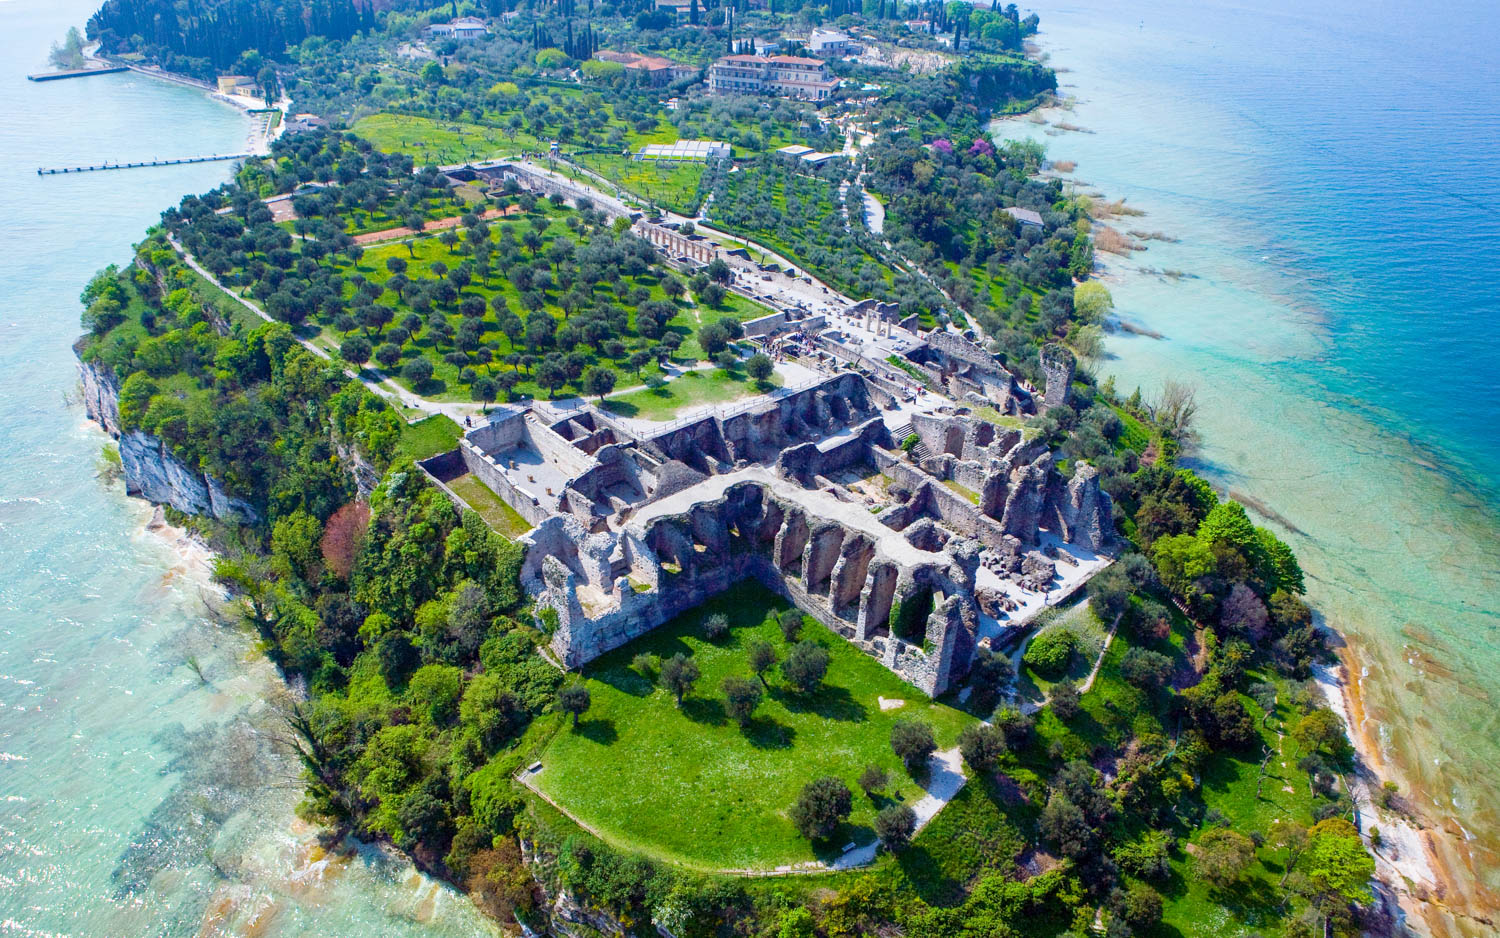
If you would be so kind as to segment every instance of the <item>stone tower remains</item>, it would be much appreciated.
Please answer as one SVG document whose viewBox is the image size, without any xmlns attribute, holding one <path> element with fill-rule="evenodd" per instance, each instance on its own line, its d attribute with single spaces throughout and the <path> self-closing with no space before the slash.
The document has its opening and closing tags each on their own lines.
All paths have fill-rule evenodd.
<svg viewBox="0 0 1500 938">
<path fill-rule="evenodd" d="M 1076 360 L 1071 351 L 1059 344 L 1053 343 L 1042 347 L 1040 354 L 1040 363 L 1045 376 L 1045 388 L 1042 411 L 1069 403 L 1071 385 L 1076 367 Z"/>
</svg>

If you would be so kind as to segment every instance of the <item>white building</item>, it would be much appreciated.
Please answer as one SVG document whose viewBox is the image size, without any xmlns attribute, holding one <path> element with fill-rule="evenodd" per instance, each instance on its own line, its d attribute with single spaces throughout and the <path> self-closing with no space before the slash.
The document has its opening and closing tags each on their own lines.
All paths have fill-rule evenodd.
<svg viewBox="0 0 1500 938">
<path fill-rule="evenodd" d="M 470 40 L 482 38 L 489 35 L 489 30 L 483 20 L 473 17 L 462 17 L 443 24 L 433 24 L 426 27 L 427 35 L 434 38 L 451 38 L 459 40 Z"/>
<path fill-rule="evenodd" d="M 679 162 L 706 162 L 716 159 L 732 159 L 732 147 L 728 144 L 720 141 L 680 140 L 670 144 L 649 144 L 642 146 L 635 156 L 635 160 L 646 161 Z"/>
<path fill-rule="evenodd" d="M 838 86 L 824 61 L 812 58 L 779 55 L 773 56 L 731 55 L 720 58 L 709 69 L 708 79 L 710 92 L 752 94 L 771 93 L 819 101 L 826 100 Z"/>
<path fill-rule="evenodd" d="M 836 56 L 841 56 L 859 51 L 858 44 L 853 41 L 850 36 L 839 30 L 820 28 L 814 28 L 806 44 L 807 49 L 815 55 Z"/>
</svg>

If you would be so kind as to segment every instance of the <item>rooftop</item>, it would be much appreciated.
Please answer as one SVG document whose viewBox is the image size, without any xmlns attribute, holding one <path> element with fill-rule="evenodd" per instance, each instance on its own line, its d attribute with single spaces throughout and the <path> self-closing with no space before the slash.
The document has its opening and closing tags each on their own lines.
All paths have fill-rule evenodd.
<svg viewBox="0 0 1500 938">
<path fill-rule="evenodd" d="M 670 144 L 644 144 L 638 152 L 638 158 L 643 159 L 698 161 L 705 161 L 709 159 L 726 159 L 732 157 L 732 149 L 730 145 L 721 141 L 680 140 Z"/>
<path fill-rule="evenodd" d="M 1041 215 L 1034 210 L 1013 206 L 1005 208 L 1007 214 L 1024 224 L 1028 224 L 1038 226 L 1042 226 L 1044 222 Z"/>
<path fill-rule="evenodd" d="M 722 57 L 718 61 L 722 63 L 753 65 L 771 64 L 789 66 L 804 66 L 808 67 L 825 65 L 824 60 L 806 57 L 782 55 L 767 56 L 748 54 L 736 54 Z"/>
</svg>

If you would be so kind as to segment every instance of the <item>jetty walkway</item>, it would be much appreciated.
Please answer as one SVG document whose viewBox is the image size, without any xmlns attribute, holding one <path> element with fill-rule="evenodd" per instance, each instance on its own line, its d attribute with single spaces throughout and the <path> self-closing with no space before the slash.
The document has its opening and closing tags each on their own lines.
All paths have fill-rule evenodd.
<svg viewBox="0 0 1500 938">
<path fill-rule="evenodd" d="M 249 152 L 223 155 L 213 155 L 119 163 L 106 163 L 72 167 L 50 168 L 37 168 L 37 175 L 52 175 L 166 166 L 193 164 L 199 163 L 245 159 L 255 155 Z"/>
<path fill-rule="evenodd" d="M 105 67 L 89 67 L 77 69 L 71 69 L 32 74 L 27 75 L 27 80 L 35 82 L 42 82 L 109 74 L 123 73 L 129 70 L 127 66 L 107 66 Z"/>
</svg>

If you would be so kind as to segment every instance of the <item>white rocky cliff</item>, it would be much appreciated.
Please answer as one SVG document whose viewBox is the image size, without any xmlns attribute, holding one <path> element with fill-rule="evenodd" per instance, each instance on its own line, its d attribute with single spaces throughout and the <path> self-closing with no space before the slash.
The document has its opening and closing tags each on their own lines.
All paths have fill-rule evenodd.
<svg viewBox="0 0 1500 938">
<path fill-rule="evenodd" d="M 164 440 L 140 431 L 122 431 L 118 407 L 118 383 L 112 374 L 87 362 L 80 362 L 80 370 L 84 404 L 87 415 L 118 441 L 127 493 L 190 514 L 208 516 L 220 520 L 254 523 L 259 515 L 248 502 L 230 496 L 219 481 L 189 466 L 170 452 Z"/>
</svg>

